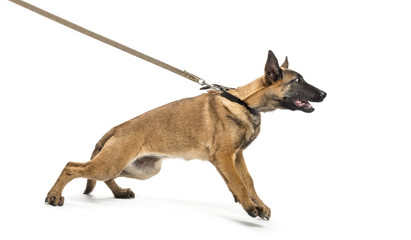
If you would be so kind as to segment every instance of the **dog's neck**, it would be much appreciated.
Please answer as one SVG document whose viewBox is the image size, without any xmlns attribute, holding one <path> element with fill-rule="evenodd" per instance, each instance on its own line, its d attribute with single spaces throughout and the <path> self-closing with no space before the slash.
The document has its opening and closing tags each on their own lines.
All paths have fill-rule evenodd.
<svg viewBox="0 0 411 240">
<path fill-rule="evenodd" d="M 251 108 L 255 109 L 259 112 L 263 112 L 272 111 L 278 108 L 275 103 L 274 105 L 270 103 L 270 106 L 265 106 L 263 99 L 264 97 L 264 92 L 263 90 L 267 88 L 267 86 L 264 82 L 264 76 L 262 76 L 251 82 L 234 90 L 230 91 L 234 95 L 238 97 L 243 101 Z"/>
<path fill-rule="evenodd" d="M 264 84 L 263 83 L 263 77 L 261 77 L 249 83 L 234 90 L 234 94 L 236 94 L 241 100 L 245 101 L 253 95 L 255 94 L 264 88 L 265 88 Z"/>
</svg>

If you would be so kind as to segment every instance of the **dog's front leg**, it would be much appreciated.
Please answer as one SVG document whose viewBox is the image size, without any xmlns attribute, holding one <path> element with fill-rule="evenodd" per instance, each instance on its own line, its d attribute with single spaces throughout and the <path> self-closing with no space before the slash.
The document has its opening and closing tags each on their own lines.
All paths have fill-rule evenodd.
<svg viewBox="0 0 411 240">
<path fill-rule="evenodd" d="M 219 154 L 215 154 L 215 158 L 211 161 L 224 179 L 228 187 L 235 197 L 245 210 L 251 217 L 255 217 L 259 215 L 260 209 L 250 198 L 248 192 L 247 188 L 238 172 L 237 171 L 235 165 L 235 154 L 221 153 Z"/>
<path fill-rule="evenodd" d="M 265 205 L 263 201 L 258 196 L 254 187 L 253 180 L 249 173 L 245 163 L 242 151 L 240 151 L 236 154 L 235 165 L 235 166 L 238 172 L 246 186 L 248 190 L 248 193 L 251 199 L 259 208 L 259 217 L 260 217 L 267 220 L 269 219 L 271 215 L 271 211 L 269 207 Z"/>
</svg>

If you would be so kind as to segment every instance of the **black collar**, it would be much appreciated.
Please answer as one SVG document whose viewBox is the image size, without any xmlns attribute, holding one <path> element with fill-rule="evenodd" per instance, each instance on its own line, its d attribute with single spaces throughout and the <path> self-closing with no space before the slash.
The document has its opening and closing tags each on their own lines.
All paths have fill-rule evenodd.
<svg viewBox="0 0 411 240">
<path fill-rule="evenodd" d="M 241 105 L 245 107 L 250 113 L 254 115 L 258 115 L 258 111 L 257 111 L 253 108 L 251 108 L 243 101 L 237 97 L 231 94 L 226 91 L 222 90 L 221 96 L 231 101 Z"/>
</svg>

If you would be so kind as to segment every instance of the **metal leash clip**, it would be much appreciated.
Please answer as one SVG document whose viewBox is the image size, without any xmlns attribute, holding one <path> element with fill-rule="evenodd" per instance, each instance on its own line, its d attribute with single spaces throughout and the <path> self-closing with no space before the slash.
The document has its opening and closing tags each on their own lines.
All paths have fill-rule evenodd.
<svg viewBox="0 0 411 240">
<path fill-rule="evenodd" d="M 234 88 L 227 87 L 217 84 L 209 84 L 205 83 L 205 81 L 203 80 L 205 84 L 201 84 L 200 82 L 200 84 L 204 86 L 199 89 L 201 90 L 205 90 L 212 89 L 222 91 L 227 91 L 231 89 L 232 89 Z"/>
</svg>

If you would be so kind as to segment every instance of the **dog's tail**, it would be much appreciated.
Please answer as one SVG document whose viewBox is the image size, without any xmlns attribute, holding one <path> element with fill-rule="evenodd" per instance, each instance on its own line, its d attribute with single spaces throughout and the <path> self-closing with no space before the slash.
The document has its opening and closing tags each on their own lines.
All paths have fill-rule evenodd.
<svg viewBox="0 0 411 240">
<path fill-rule="evenodd" d="M 91 157 L 91 160 L 101 151 L 107 141 L 113 136 L 115 132 L 115 128 L 113 128 L 103 136 L 96 145 Z M 85 191 L 84 190 L 83 194 L 88 194 L 92 192 L 96 184 L 96 180 L 92 179 L 87 179 L 87 183 Z"/>
</svg>

